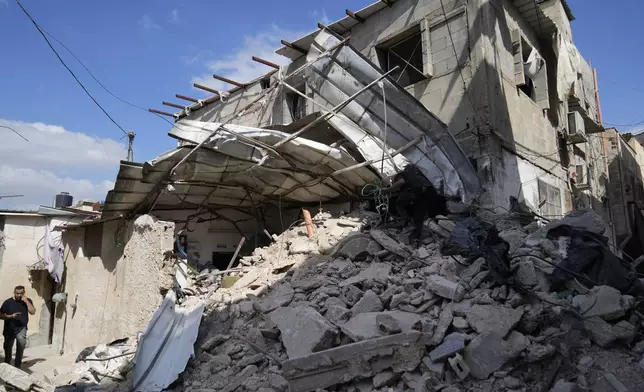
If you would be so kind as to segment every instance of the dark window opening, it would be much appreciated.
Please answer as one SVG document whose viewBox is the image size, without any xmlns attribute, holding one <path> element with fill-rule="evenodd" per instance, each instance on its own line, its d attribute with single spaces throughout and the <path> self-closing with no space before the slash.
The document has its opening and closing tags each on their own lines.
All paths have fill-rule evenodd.
<svg viewBox="0 0 644 392">
<path fill-rule="evenodd" d="M 294 92 L 286 93 L 286 103 L 293 122 L 294 121 L 301 119 L 306 116 L 306 102 L 305 98 L 298 94 Z M 301 87 L 297 88 L 297 90 L 304 94 L 304 86 L 302 85 Z"/>
<path fill-rule="evenodd" d="M 539 199 L 539 207 L 541 210 L 541 214 L 546 218 L 550 219 L 562 216 L 562 207 L 560 190 L 558 188 L 538 179 L 537 179 Z"/>
<path fill-rule="evenodd" d="M 6 217 L 4 216 L 0 216 L 0 232 L 4 232 L 5 226 Z"/>
<path fill-rule="evenodd" d="M 389 71 L 398 66 L 398 69 L 390 74 L 391 78 L 404 87 L 411 85 L 426 79 L 426 75 L 423 72 L 423 51 L 422 36 L 421 32 L 417 32 L 386 47 L 382 47 L 378 49 L 379 60 L 382 67 L 385 72 Z"/>
<path fill-rule="evenodd" d="M 525 84 L 521 86 L 519 86 L 519 89 L 530 98 L 535 101 L 535 89 L 534 82 L 530 78 L 526 76 L 525 79 Z"/>
<path fill-rule="evenodd" d="M 103 230 L 103 224 L 95 224 L 95 225 L 86 226 L 85 233 L 83 251 L 83 255 L 86 257 L 100 257 L 101 255 L 102 244 Z"/>
<path fill-rule="evenodd" d="M 234 254 L 233 252 L 212 252 L 212 263 L 215 268 L 222 271 L 226 269 L 231 259 Z M 234 263 L 233 267 L 236 265 Z M 238 261 L 235 262 L 238 263 Z"/>
<path fill-rule="evenodd" d="M 262 89 L 263 90 L 268 89 L 270 86 L 270 78 L 260 79 L 260 85 Z"/>
</svg>

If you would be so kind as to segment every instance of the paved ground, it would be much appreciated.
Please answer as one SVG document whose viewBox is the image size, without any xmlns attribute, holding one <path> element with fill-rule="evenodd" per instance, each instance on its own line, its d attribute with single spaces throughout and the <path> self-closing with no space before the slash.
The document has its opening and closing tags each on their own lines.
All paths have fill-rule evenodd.
<svg viewBox="0 0 644 392">
<path fill-rule="evenodd" d="M 33 375 L 35 377 L 39 379 L 43 379 L 44 375 L 51 372 L 55 368 L 57 368 L 69 366 L 74 363 L 77 353 L 67 354 L 60 356 L 56 348 L 46 345 L 48 346 L 43 346 L 27 348 L 24 355 L 22 370 Z M 4 361 L 4 353 L 0 353 L 1 360 Z"/>
</svg>

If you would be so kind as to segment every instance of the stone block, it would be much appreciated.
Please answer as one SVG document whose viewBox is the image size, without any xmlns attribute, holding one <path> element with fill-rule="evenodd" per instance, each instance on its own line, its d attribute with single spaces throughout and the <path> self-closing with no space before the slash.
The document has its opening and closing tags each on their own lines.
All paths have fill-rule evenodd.
<svg viewBox="0 0 644 392">
<path fill-rule="evenodd" d="M 588 333 L 590 339 L 601 347 L 606 347 L 616 342 L 630 343 L 636 335 L 635 326 L 624 320 L 614 325 L 610 324 L 599 317 L 588 318 L 582 321 L 585 329 Z"/>
<path fill-rule="evenodd" d="M 311 354 L 301 358 L 287 360 L 283 364 L 283 374 L 288 381 L 291 392 L 306 392 L 329 387 L 341 383 L 345 383 L 357 378 L 371 377 L 385 370 L 391 369 L 393 373 L 401 373 L 414 370 L 419 364 L 424 354 L 424 346 L 422 342 L 422 333 L 413 331 L 354 343 Z"/>
<path fill-rule="evenodd" d="M 381 230 L 374 229 L 370 231 L 370 234 L 376 242 L 377 242 L 385 249 L 397 255 L 406 259 L 411 256 L 411 252 L 406 247 L 390 237 Z"/>
<path fill-rule="evenodd" d="M 337 328 L 322 316 L 314 309 L 308 306 L 298 306 L 290 308 L 281 308 L 274 311 L 269 314 L 270 320 L 280 329 L 282 341 L 286 349 L 289 358 L 295 358 L 304 356 L 308 354 L 326 349 L 332 346 L 335 339 L 338 334 Z"/>
<path fill-rule="evenodd" d="M 396 323 L 402 332 L 407 332 L 412 331 L 415 324 L 422 319 L 422 316 L 414 313 L 398 311 L 386 311 L 388 312 L 370 313 L 363 313 L 355 315 L 347 322 L 341 326 L 342 331 L 354 341 L 368 340 L 386 335 L 381 329 L 383 317 L 391 317 Z"/>
<path fill-rule="evenodd" d="M 458 283 L 449 280 L 439 275 L 433 275 L 428 278 L 427 282 L 427 286 L 431 291 L 440 296 L 458 302 L 462 300 L 465 293 L 463 289 L 459 287 Z"/>
<path fill-rule="evenodd" d="M 386 282 L 391 272 L 391 266 L 386 263 L 372 263 L 368 268 L 361 271 L 356 275 L 349 278 L 339 283 L 340 288 L 346 286 L 364 282 L 364 281 L 375 280 Z"/>
<path fill-rule="evenodd" d="M 400 375 L 391 371 L 387 370 L 379 373 L 373 377 L 373 384 L 374 388 L 380 388 L 385 386 L 389 386 L 394 384 L 399 380 Z"/>
<path fill-rule="evenodd" d="M 529 287 L 534 287 L 537 283 L 537 277 L 534 265 L 531 261 L 521 261 L 515 273 L 515 277 L 518 283 L 524 286 Z"/>
<path fill-rule="evenodd" d="M 348 321 L 351 317 L 351 311 L 343 307 L 335 305 L 330 305 L 327 309 L 325 316 L 329 321 L 336 325 L 341 325 Z"/>
<path fill-rule="evenodd" d="M 574 296 L 572 304 L 576 307 L 583 318 L 600 317 L 606 320 L 612 320 L 620 318 L 624 316 L 627 309 L 624 308 L 621 294 L 619 290 L 609 286 L 594 286 L 588 294 Z"/>
<path fill-rule="evenodd" d="M 367 290 L 364 294 L 362 298 L 354 305 L 351 312 L 355 315 L 355 314 L 372 312 L 379 312 L 383 310 L 383 306 L 382 302 L 376 293 L 371 290 Z"/>
<path fill-rule="evenodd" d="M 473 305 L 465 314 L 466 319 L 472 328 L 477 332 L 481 334 L 488 332 L 494 331 L 498 333 L 503 337 L 507 335 L 519 322 L 524 312 L 524 309 L 513 309 L 504 307 L 497 305 Z"/>
<path fill-rule="evenodd" d="M 268 295 L 261 300 L 260 307 L 264 313 L 270 312 L 280 307 L 288 305 L 292 300 L 295 293 L 294 289 L 290 285 L 286 284 L 280 284 L 273 289 Z"/>
<path fill-rule="evenodd" d="M 431 339 L 431 345 L 437 345 L 441 343 L 448 329 L 452 322 L 453 318 L 453 310 L 449 307 L 445 307 L 441 312 L 437 325 Z"/>
</svg>

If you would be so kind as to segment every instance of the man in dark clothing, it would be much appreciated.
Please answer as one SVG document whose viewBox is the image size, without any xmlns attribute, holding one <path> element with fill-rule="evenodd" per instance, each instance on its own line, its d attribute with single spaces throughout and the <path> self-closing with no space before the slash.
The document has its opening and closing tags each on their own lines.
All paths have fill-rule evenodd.
<svg viewBox="0 0 644 392">
<path fill-rule="evenodd" d="M 4 319 L 4 332 L 3 330 L 4 341 L 5 362 L 11 364 L 12 353 L 14 342 L 17 342 L 16 353 L 14 365 L 17 369 L 21 367 L 23 354 L 26 344 L 26 340 L 28 320 L 28 315 L 33 315 L 36 313 L 32 300 L 25 296 L 25 290 L 24 286 L 16 286 L 14 290 L 14 296 L 6 300 L 0 308 L 0 319 Z"/>
<path fill-rule="evenodd" d="M 383 192 L 388 193 L 400 190 L 396 203 L 396 211 L 404 220 L 412 220 L 414 227 L 412 238 L 418 240 L 420 238 L 424 221 L 427 217 L 434 218 L 435 216 L 447 213 L 446 198 L 439 194 L 431 182 L 425 177 L 417 166 L 409 163 L 402 171 L 394 177 L 394 182 L 390 187 L 383 189 Z"/>
</svg>

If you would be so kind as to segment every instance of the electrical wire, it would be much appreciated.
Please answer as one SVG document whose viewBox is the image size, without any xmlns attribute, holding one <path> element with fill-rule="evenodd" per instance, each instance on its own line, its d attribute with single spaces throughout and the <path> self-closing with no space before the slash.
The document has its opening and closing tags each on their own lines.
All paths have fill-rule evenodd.
<svg viewBox="0 0 644 392">
<path fill-rule="evenodd" d="M 462 69 L 458 63 L 458 54 L 456 49 L 448 19 L 443 0 L 440 0 L 440 2 L 444 18 L 445 23 L 454 53 L 455 57 L 457 61 L 457 66 L 463 85 L 463 90 L 468 99 L 473 110 L 475 111 L 475 106 L 472 99 L 471 99 L 463 73 Z"/>
<path fill-rule="evenodd" d="M 0 125 L 0 128 L 5 128 L 10 130 L 17 134 L 19 136 L 26 141 L 29 142 L 29 140 L 21 134 L 18 131 L 11 127 L 4 125 Z"/>
<path fill-rule="evenodd" d="M 113 124 L 117 126 L 126 136 L 128 132 L 119 124 L 116 121 L 100 104 L 92 95 L 78 78 L 75 74 L 64 61 L 56 50 L 51 43 L 43 31 L 38 24 L 20 2 L 20 0 L 16 0 L 17 3 L 22 10 L 25 14 L 31 21 L 38 31 L 42 36 L 45 40 L 47 44 L 54 53 L 63 66 L 64 66 L 87 95 L 101 110 L 110 120 Z"/>
</svg>

